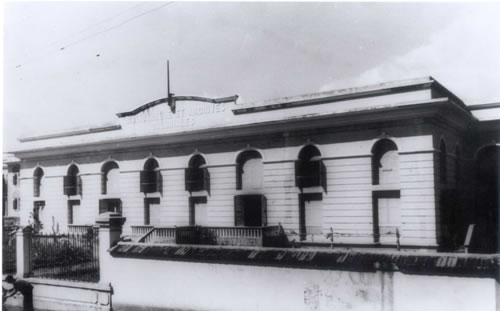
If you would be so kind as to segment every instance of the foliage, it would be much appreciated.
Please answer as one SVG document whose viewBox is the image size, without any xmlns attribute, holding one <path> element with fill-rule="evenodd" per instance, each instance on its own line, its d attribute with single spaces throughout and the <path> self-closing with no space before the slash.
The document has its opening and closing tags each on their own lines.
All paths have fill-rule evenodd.
<svg viewBox="0 0 500 311">
<path fill-rule="evenodd" d="M 43 236 L 39 237 L 38 236 L 39 242 L 33 242 L 33 261 L 34 267 L 58 267 L 71 265 L 88 262 L 93 260 L 93 246 L 88 236 L 77 236 L 73 237 L 64 235 L 55 236 L 44 238 Z"/>
</svg>

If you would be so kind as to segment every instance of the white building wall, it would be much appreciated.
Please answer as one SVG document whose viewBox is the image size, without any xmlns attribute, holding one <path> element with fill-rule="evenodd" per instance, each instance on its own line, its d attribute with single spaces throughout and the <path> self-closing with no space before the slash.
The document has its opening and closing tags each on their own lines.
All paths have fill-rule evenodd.
<svg viewBox="0 0 500 311">
<path fill-rule="evenodd" d="M 371 150 L 377 139 L 317 145 L 320 151 L 327 170 L 327 192 L 320 187 L 306 188 L 303 192 L 321 192 L 323 196 L 323 234 L 311 237 L 314 242 L 331 242 L 325 235 L 332 230 L 336 233 L 334 243 L 373 243 L 373 213 L 372 190 L 384 190 L 383 186 L 372 186 L 371 167 Z M 123 214 L 127 219 L 123 233 L 131 233 L 131 226 L 144 225 L 144 199 L 146 195 L 140 192 L 140 182 L 139 175 L 147 158 L 130 160 L 116 160 L 120 168 L 120 195 L 101 194 L 101 168 L 104 162 L 95 162 L 78 165 L 83 184 L 83 195 L 69 198 L 63 194 L 63 178 L 72 159 L 66 160 L 63 165 L 43 167 L 45 179 L 43 197 L 33 199 L 33 168 L 22 169 L 21 191 L 23 216 L 22 222 L 26 224 L 34 200 L 45 200 L 46 206 L 43 212 L 45 229 L 52 229 L 52 216 L 62 232 L 67 229 L 67 199 L 80 199 L 79 213 L 83 219 L 74 219 L 74 224 L 93 224 L 98 214 L 100 198 L 121 198 Z M 394 137 L 399 154 L 401 202 L 401 244 L 436 245 L 434 174 L 431 136 Z M 261 191 L 267 199 L 269 225 L 281 224 L 288 234 L 299 233 L 299 190 L 295 185 L 295 174 L 294 163 L 304 145 L 260 150 L 263 157 L 263 187 Z M 234 226 L 234 196 L 249 192 L 244 190 L 236 190 L 236 158 L 241 151 L 204 154 L 211 177 L 209 195 L 206 191 L 190 194 L 207 196 L 208 224 L 212 226 Z M 157 158 L 163 178 L 163 193 L 147 194 L 147 197 L 159 197 L 160 221 L 162 226 L 180 226 L 189 224 L 189 193 L 185 190 L 184 173 L 192 154 L 182 156 Z"/>
</svg>

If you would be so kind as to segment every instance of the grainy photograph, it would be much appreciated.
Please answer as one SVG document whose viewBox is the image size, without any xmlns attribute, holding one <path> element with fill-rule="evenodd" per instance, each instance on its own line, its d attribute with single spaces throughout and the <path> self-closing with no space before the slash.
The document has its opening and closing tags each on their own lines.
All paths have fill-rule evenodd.
<svg viewBox="0 0 500 311">
<path fill-rule="evenodd" d="M 337 310 L 414 311 L 499 311 L 500 301 L 500 182 L 500 3 L 314 2 L 75 2 L 9 2 L 3 3 L 3 105 L 2 270 L 3 310 L 186 311 L 325 311 Z"/>
</svg>

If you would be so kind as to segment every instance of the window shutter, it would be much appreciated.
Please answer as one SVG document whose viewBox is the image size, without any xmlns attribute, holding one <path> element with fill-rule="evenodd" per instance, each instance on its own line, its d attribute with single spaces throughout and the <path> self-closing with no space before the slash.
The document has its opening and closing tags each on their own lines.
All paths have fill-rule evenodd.
<svg viewBox="0 0 500 311">
<path fill-rule="evenodd" d="M 244 202 L 243 197 L 238 195 L 234 197 L 234 206 L 235 222 L 235 226 L 244 226 Z"/>
<path fill-rule="evenodd" d="M 320 175 L 321 181 L 320 179 L 320 184 L 326 193 L 327 191 L 327 172 L 326 167 L 323 161 L 320 161 Z"/>
<path fill-rule="evenodd" d="M 192 173 L 193 169 L 191 168 L 185 168 L 185 190 L 191 192 L 192 190 Z"/>
<path fill-rule="evenodd" d="M 40 177 L 38 176 L 34 176 L 33 181 L 33 196 L 35 197 L 39 197 L 40 195 Z"/>
<path fill-rule="evenodd" d="M 303 194 L 299 194 L 299 233 L 300 239 L 301 241 L 306 239 L 306 235 L 305 216 L 305 199 Z"/>
<path fill-rule="evenodd" d="M 304 163 L 303 161 L 297 160 L 299 161 L 295 161 L 295 182 L 297 187 L 301 188 L 303 187 L 304 173 L 303 175 L 304 167 L 303 169 Z"/>
<path fill-rule="evenodd" d="M 267 199 L 263 194 L 261 197 L 261 206 L 262 224 L 260 225 L 264 226 L 267 226 Z"/>
<path fill-rule="evenodd" d="M 206 190 L 209 194 L 210 192 L 210 174 L 207 168 L 203 168 L 203 185 L 202 189 Z"/>
<path fill-rule="evenodd" d="M 156 172 L 155 170 L 155 177 L 156 183 L 155 187 L 156 192 L 163 193 L 163 180 L 162 176 L 161 171 L 157 170 Z"/>
<path fill-rule="evenodd" d="M 237 164 L 236 167 L 236 188 L 237 190 L 241 190 L 242 188 L 242 175 L 243 171 L 242 166 L 241 164 Z"/>
<path fill-rule="evenodd" d="M 82 180 L 81 176 L 76 176 L 76 187 L 77 195 L 82 195 Z"/>
<path fill-rule="evenodd" d="M 147 182 L 146 181 L 147 175 L 147 171 L 140 171 L 140 192 L 146 193 L 146 186 Z"/>
<path fill-rule="evenodd" d="M 70 182 L 69 180 L 70 176 L 63 176 L 63 191 L 64 195 L 69 195 L 68 192 L 69 191 L 68 188 Z"/>
<path fill-rule="evenodd" d="M 157 176 L 156 171 L 141 171 L 140 174 L 140 192 L 148 193 L 152 193 L 157 191 L 157 181 L 156 183 Z"/>
<path fill-rule="evenodd" d="M 64 194 L 69 196 L 72 195 L 76 195 L 77 191 L 77 176 L 73 176 L 69 175 L 68 176 L 64 176 L 63 178 Z"/>
<path fill-rule="evenodd" d="M 190 167 L 192 168 L 186 168 L 185 171 L 185 190 L 190 192 L 197 191 L 206 190 L 205 179 L 205 175 L 207 172 L 205 168 L 194 168 Z"/>
<path fill-rule="evenodd" d="M 101 175 L 101 194 L 106 194 L 107 192 L 107 174 L 104 172 L 102 172 Z"/>
<path fill-rule="evenodd" d="M 313 187 L 317 186 L 321 186 L 321 171 L 323 162 L 321 160 L 317 160 L 315 161 L 311 161 L 307 162 L 307 182 L 307 186 Z"/>
<path fill-rule="evenodd" d="M 307 161 L 299 160 L 295 162 L 296 186 L 301 189 L 306 187 L 310 187 L 321 186 L 326 190 L 326 168 L 322 160 L 311 161 Z"/>
</svg>

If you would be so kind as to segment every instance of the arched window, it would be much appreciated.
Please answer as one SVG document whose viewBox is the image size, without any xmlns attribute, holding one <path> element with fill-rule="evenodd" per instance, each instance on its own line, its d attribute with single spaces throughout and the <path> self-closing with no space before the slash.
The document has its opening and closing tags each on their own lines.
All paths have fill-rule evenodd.
<svg viewBox="0 0 500 311">
<path fill-rule="evenodd" d="M 400 180 L 399 171 L 399 159 L 398 150 L 396 144 L 392 141 L 388 139 L 382 139 L 375 144 L 372 150 L 372 179 L 373 185 L 392 184 L 398 184 Z"/>
<path fill-rule="evenodd" d="M 73 164 L 68 169 L 67 175 L 63 177 L 63 188 L 64 194 L 69 196 L 74 195 L 81 195 L 82 193 L 82 185 L 81 178 L 79 175 L 79 170 L 77 166 Z"/>
<path fill-rule="evenodd" d="M 263 187 L 263 163 L 261 154 L 257 151 L 253 150 L 248 150 L 239 154 L 236 160 L 237 164 L 236 185 L 237 189 L 242 190 L 250 190 L 253 194 L 236 195 L 234 198 L 234 204 L 235 226 L 267 226 L 267 200 L 265 196 L 261 194 L 254 194 L 261 192 Z"/>
<path fill-rule="evenodd" d="M 12 172 L 12 176 L 13 176 L 12 180 L 12 184 L 15 186 L 17 186 L 19 182 L 19 178 L 20 166 L 18 165 L 14 165 L 11 167 L 9 166 L 8 168 L 9 172 Z"/>
<path fill-rule="evenodd" d="M 236 186 L 238 190 L 261 190 L 263 186 L 263 164 L 262 157 L 260 153 L 254 150 L 249 150 L 247 151 L 241 152 L 237 158 L 237 175 Z"/>
<path fill-rule="evenodd" d="M 206 161 L 202 155 L 197 154 L 192 156 L 189 162 L 188 166 L 185 170 L 185 190 L 191 192 L 200 191 L 205 190 L 209 192 L 210 190 L 210 175 L 206 166 Z"/>
<path fill-rule="evenodd" d="M 374 242 L 385 244 L 396 244 L 398 231 L 401 225 L 400 192 L 399 159 L 398 149 L 396 145 L 392 140 L 386 139 L 382 139 L 377 142 L 372 149 L 372 183 L 376 186 L 381 185 L 385 186 L 380 190 L 374 190 L 372 194 L 373 198 L 373 206 Z"/>
<path fill-rule="evenodd" d="M 111 162 L 106 162 L 103 166 L 101 170 L 101 194 L 120 194 L 120 176 L 119 167 L 117 163 L 113 161 L 109 161 Z"/>
<path fill-rule="evenodd" d="M 43 182 L 44 172 L 42 168 L 39 167 L 35 169 L 33 179 L 33 196 L 36 197 L 40 197 L 43 192 L 42 190 Z"/>
<path fill-rule="evenodd" d="M 302 190 L 303 188 L 310 187 L 321 186 L 326 192 L 327 188 L 327 175 L 326 168 L 321 158 L 321 153 L 314 145 L 308 145 L 302 148 L 298 156 L 298 159 L 295 163 L 295 174 L 296 186 Z"/>
<path fill-rule="evenodd" d="M 443 185 L 447 183 L 447 154 L 446 145 L 444 141 L 445 140 L 441 140 L 440 145 L 439 161 L 440 169 L 440 181 Z"/>
<path fill-rule="evenodd" d="M 140 172 L 140 192 L 147 193 L 162 192 L 162 177 L 158 162 L 153 158 L 149 158 L 146 162 L 144 166 L 144 170 Z"/>
</svg>

